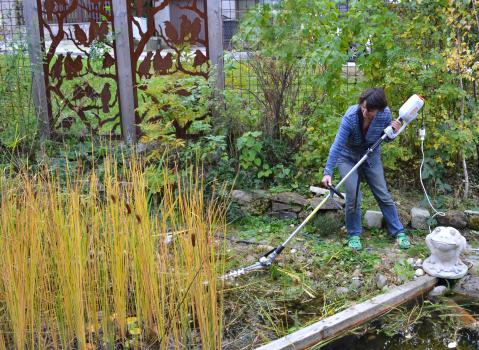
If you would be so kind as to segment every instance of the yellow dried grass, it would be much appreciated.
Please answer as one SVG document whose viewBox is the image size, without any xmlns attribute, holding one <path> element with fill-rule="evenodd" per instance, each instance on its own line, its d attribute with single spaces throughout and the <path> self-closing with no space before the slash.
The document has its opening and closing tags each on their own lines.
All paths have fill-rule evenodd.
<svg viewBox="0 0 479 350">
<path fill-rule="evenodd" d="M 222 334 L 222 289 L 217 280 L 224 267 L 223 255 L 218 252 L 224 242 L 218 242 L 214 232 L 225 232 L 225 206 L 217 199 L 206 200 L 199 167 L 190 167 L 172 183 L 167 171 L 163 172 L 164 182 L 159 212 L 152 214 L 147 203 L 147 190 L 139 160 L 132 158 L 122 163 L 130 164 L 119 173 L 117 164 L 114 159 L 107 160 L 101 187 L 95 172 L 89 175 L 89 189 L 78 179 L 67 178 L 62 185 L 60 179 L 46 171 L 33 176 L 0 177 L 0 348 L 34 349 L 67 348 L 94 349 L 101 343 L 110 347 L 119 342 L 138 348 L 152 345 L 156 348 L 189 348 L 220 349 Z M 181 232 L 172 236 L 167 232 Z"/>
</svg>

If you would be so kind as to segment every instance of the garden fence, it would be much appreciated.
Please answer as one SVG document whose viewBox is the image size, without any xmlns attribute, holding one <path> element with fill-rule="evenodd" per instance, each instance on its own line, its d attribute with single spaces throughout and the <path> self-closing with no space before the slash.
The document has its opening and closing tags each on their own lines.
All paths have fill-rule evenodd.
<svg viewBox="0 0 479 350">
<path fill-rule="evenodd" d="M 231 40 L 243 15 L 260 3 L 275 3 L 280 0 L 84 0 L 72 1 L 44 0 L 40 1 L 0 0 L 0 71 L 2 80 L 1 107 L 3 123 L 16 115 L 35 116 L 32 106 L 33 100 L 39 122 L 40 136 L 51 139 L 61 133 L 114 135 L 135 143 L 139 134 L 138 124 L 142 121 L 137 109 L 144 100 L 145 81 L 156 75 L 169 75 L 179 73 L 207 77 L 209 58 L 214 65 L 219 65 L 218 86 L 236 90 L 250 103 L 254 103 L 260 87 L 258 74 L 247 65 L 252 53 L 232 47 Z M 310 87 L 298 77 L 293 81 L 296 99 L 307 98 Z M 338 5 L 342 11 L 347 11 L 347 1 Z M 222 63 L 229 65 L 223 76 Z M 356 76 L 354 71 L 350 83 L 354 83 Z M 351 69 L 347 68 L 348 82 Z M 185 57 L 191 60 L 188 64 Z"/>
<path fill-rule="evenodd" d="M 237 32 L 240 21 L 247 12 L 253 9 L 258 5 L 267 4 L 273 5 L 282 0 L 221 0 L 222 13 L 223 33 L 223 40 L 225 67 L 225 88 L 237 91 L 244 99 L 248 106 L 253 106 L 258 103 L 258 98 L 261 94 L 261 78 L 255 70 L 251 62 L 254 57 L 254 53 L 236 45 L 232 41 L 233 36 Z M 301 77 L 303 77 L 314 74 L 312 67 L 295 67 L 302 70 L 302 74 L 297 74 L 291 83 L 291 88 L 294 100 L 287 103 L 299 106 L 309 101 L 313 87 Z M 351 62 L 346 62 L 343 68 L 343 72 L 346 78 L 347 86 L 356 84 L 358 77 L 358 71 L 355 64 L 351 58 Z M 350 0 L 338 1 L 336 5 L 340 12 L 344 14 L 349 10 Z"/>
<path fill-rule="evenodd" d="M 0 0 L 0 146 L 7 144 L 14 146 L 16 139 L 20 138 L 28 132 L 28 128 L 35 128 L 35 120 L 34 109 L 31 96 L 31 89 L 30 66 L 28 57 L 26 35 L 23 17 L 22 1 L 18 0 Z"/>
<path fill-rule="evenodd" d="M 20 35 L 23 49 L 28 42 L 29 62 L 32 73 L 32 88 L 41 137 L 52 138 L 71 131 L 73 134 L 121 136 L 129 142 L 134 142 L 138 139 L 141 120 L 138 109 L 144 100 L 145 81 L 156 75 L 169 75 L 182 74 L 207 77 L 209 60 L 214 64 L 221 63 L 222 42 L 220 0 L 133 0 L 61 0 L 24 1 L 18 0 L 0 0 L 2 37 L 1 70 L 10 51 L 6 46 L 18 46 Z"/>
</svg>

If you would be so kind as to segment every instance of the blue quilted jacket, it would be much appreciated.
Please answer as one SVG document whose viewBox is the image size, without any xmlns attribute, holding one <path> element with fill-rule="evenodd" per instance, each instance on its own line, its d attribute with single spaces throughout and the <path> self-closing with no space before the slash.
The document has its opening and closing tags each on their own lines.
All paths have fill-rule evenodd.
<svg viewBox="0 0 479 350">
<path fill-rule="evenodd" d="M 378 112 L 372 121 L 365 136 L 362 135 L 360 118 L 359 113 L 360 105 L 354 105 L 349 107 L 342 119 L 340 125 L 337 135 L 330 149 L 328 159 L 323 174 L 326 175 L 332 175 L 334 169 L 339 159 L 343 158 L 355 163 L 364 155 L 368 147 L 375 143 L 382 135 L 385 128 L 391 124 L 392 119 L 390 110 L 387 106 L 382 112 Z M 372 166 L 380 162 L 380 146 L 369 156 L 367 163 Z"/>
</svg>

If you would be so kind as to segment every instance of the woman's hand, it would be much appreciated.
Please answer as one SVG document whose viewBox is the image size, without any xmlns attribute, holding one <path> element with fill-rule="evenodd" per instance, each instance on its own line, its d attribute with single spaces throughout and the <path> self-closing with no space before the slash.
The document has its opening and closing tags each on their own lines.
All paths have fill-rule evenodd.
<svg viewBox="0 0 479 350">
<path fill-rule="evenodd" d="M 331 186 L 332 184 L 332 180 L 330 175 L 324 175 L 324 176 L 321 182 L 322 182 L 323 185 L 327 188 Z"/>
<path fill-rule="evenodd" d="M 402 124 L 399 120 L 396 119 L 391 122 L 391 125 L 393 129 L 394 133 L 396 133 L 400 128 Z"/>
</svg>

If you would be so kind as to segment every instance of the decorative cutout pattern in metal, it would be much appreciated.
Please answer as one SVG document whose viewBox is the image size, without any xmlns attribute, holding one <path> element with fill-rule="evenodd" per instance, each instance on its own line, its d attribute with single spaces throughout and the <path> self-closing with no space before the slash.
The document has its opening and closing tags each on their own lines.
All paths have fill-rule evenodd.
<svg viewBox="0 0 479 350">
<path fill-rule="evenodd" d="M 181 74 L 208 78 L 208 27 L 206 9 L 207 4 L 206 0 L 131 0 L 129 13 L 132 37 L 132 64 L 136 69 L 134 84 L 140 91 L 146 89 L 145 79 L 149 79 L 156 75 L 166 75 Z M 141 116 L 137 116 L 137 122 L 141 122 Z M 139 98 L 141 104 L 144 95 Z"/>
<path fill-rule="evenodd" d="M 44 69 L 52 130 L 72 131 L 76 134 L 98 134 L 120 136 L 121 117 L 118 87 L 118 72 L 133 70 L 132 76 L 134 88 L 135 107 L 147 98 L 142 92 L 146 89 L 147 81 L 156 75 L 186 75 L 208 78 L 208 47 L 207 0 L 123 0 L 128 4 L 129 32 L 132 67 L 118 67 L 115 57 L 114 28 L 112 9 L 112 0 L 31 0 L 38 2 L 40 30 L 45 47 Z M 142 118 L 136 114 L 136 124 L 140 123 Z"/>
<path fill-rule="evenodd" d="M 113 23 L 110 0 L 37 0 L 44 6 L 38 6 L 39 14 L 40 30 L 44 37 L 45 53 L 44 68 L 51 119 L 53 129 L 68 129 L 77 133 L 86 135 L 93 134 L 120 135 L 120 115 L 118 99 L 117 76 L 116 62 L 114 58 Z M 75 23 L 70 23 L 79 17 L 79 13 L 83 22 Z"/>
</svg>

